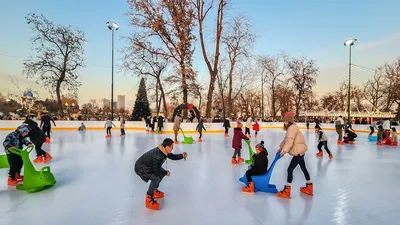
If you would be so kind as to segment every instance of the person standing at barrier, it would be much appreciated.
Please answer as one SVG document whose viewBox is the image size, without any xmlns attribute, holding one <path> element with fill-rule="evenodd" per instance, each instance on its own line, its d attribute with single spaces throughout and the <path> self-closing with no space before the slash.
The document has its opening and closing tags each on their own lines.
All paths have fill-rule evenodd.
<svg viewBox="0 0 400 225">
<path fill-rule="evenodd" d="M 40 127 L 41 127 L 43 131 L 46 136 L 46 143 L 50 143 L 50 139 L 51 139 L 50 135 L 51 131 L 51 124 L 50 122 L 52 121 L 54 125 L 54 127 L 56 127 L 55 120 L 54 122 L 53 118 L 49 116 L 47 112 L 41 114 L 41 122 Z"/>
<path fill-rule="evenodd" d="M 304 137 L 299 128 L 294 121 L 294 112 L 287 112 L 283 120 L 284 122 L 284 130 L 286 130 L 286 135 L 280 146 L 279 152 L 282 158 L 287 153 L 293 157 L 291 161 L 287 170 L 288 175 L 287 178 L 287 184 L 281 192 L 280 190 L 277 194 L 278 197 L 286 198 L 290 198 L 291 194 L 291 184 L 293 180 L 293 171 L 299 164 L 301 169 L 304 174 L 306 181 L 306 186 L 299 188 L 301 192 L 306 194 L 313 195 L 313 185 L 311 182 L 310 176 L 306 166 L 304 157 L 308 147 L 307 146 Z"/>
<path fill-rule="evenodd" d="M 162 131 L 164 120 L 163 116 L 160 114 L 159 115 L 157 125 L 158 126 L 159 134 L 162 134 Z"/>
<path fill-rule="evenodd" d="M 344 121 L 342 117 L 343 116 L 339 116 L 335 122 L 335 125 L 336 131 L 338 135 L 338 137 L 337 144 L 342 145 L 344 145 L 343 140 L 343 133 Z"/>
<path fill-rule="evenodd" d="M 174 138 L 174 143 L 177 144 L 179 143 L 177 139 L 178 133 L 178 131 L 182 128 L 180 127 L 182 120 L 182 119 L 179 114 L 175 116 L 174 120 L 174 124 L 173 128 L 174 134 L 175 140 Z"/>
</svg>

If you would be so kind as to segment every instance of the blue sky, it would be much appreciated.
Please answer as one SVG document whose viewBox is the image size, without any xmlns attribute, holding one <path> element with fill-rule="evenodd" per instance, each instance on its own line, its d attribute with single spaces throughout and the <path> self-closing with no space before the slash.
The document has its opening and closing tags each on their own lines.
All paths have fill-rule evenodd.
<svg viewBox="0 0 400 225">
<path fill-rule="evenodd" d="M 255 48 L 255 54 L 272 55 L 282 52 L 295 56 L 304 55 L 315 60 L 320 68 L 320 75 L 317 81 L 316 91 L 321 94 L 336 89 L 340 80 L 346 79 L 345 75 L 340 77 L 348 61 L 348 48 L 344 47 L 343 43 L 346 39 L 356 37 L 359 41 L 353 49 L 353 63 L 371 69 L 386 62 L 394 61 L 400 54 L 400 15 L 398 11 L 400 7 L 400 0 L 302 0 L 233 0 L 226 17 L 230 17 L 240 14 L 245 15 L 253 22 L 258 38 Z M 44 15 L 55 23 L 69 25 L 82 29 L 86 35 L 87 41 L 85 56 L 87 67 L 80 70 L 82 85 L 79 92 L 80 102 L 84 103 L 93 98 L 109 98 L 111 75 L 111 33 L 105 26 L 105 22 L 109 20 L 117 21 L 121 28 L 116 33 L 116 64 L 119 64 L 121 56 L 118 51 L 126 44 L 119 37 L 128 36 L 134 29 L 128 25 L 128 18 L 125 14 L 129 5 L 123 0 L 106 0 L 102 1 L 86 0 L 52 1 L 48 0 L 34 1 L 9 1 L 1 0 L 0 17 L 2 24 L 2 31 L 0 37 L 0 92 L 4 93 L 17 91 L 15 87 L 10 82 L 9 75 L 23 87 L 28 86 L 39 88 L 33 82 L 25 80 L 22 76 L 22 62 L 29 54 L 31 50 L 30 41 L 32 34 L 30 28 L 25 21 L 25 16 L 31 12 Z M 115 94 L 127 94 L 127 100 L 133 100 L 137 90 L 137 78 L 117 71 L 115 75 Z M 197 42 L 194 66 L 198 71 L 201 80 L 207 79 L 208 74 L 200 52 L 199 42 Z M 355 72 L 354 82 L 359 84 L 366 80 L 371 74 L 360 70 Z M 213 17 L 206 24 L 209 30 L 214 28 Z M 47 93 L 41 90 L 40 97 L 47 97 Z"/>
</svg>

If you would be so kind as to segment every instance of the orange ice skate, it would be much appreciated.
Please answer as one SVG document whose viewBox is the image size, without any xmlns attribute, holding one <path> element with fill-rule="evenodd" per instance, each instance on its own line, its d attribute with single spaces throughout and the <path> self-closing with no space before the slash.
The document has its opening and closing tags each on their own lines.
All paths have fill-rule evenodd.
<svg viewBox="0 0 400 225">
<path fill-rule="evenodd" d="M 277 195 L 277 197 L 286 198 L 291 198 L 291 186 L 285 185 L 284 189 L 283 190 L 278 192 Z"/>
<path fill-rule="evenodd" d="M 253 182 L 249 182 L 248 185 L 242 188 L 242 192 L 248 194 L 252 194 L 256 193 L 254 191 L 254 184 Z"/>
<path fill-rule="evenodd" d="M 321 151 L 315 154 L 317 155 L 315 156 L 319 157 L 323 157 L 323 152 Z"/>
<path fill-rule="evenodd" d="M 235 159 L 237 158 L 232 158 L 231 163 L 234 164 L 239 164 L 239 162 Z"/>
<path fill-rule="evenodd" d="M 306 187 L 301 187 L 300 190 L 302 193 L 310 195 L 313 195 L 313 185 L 312 183 L 308 183 L 307 182 Z"/>
<path fill-rule="evenodd" d="M 154 197 L 147 194 L 146 195 L 146 201 L 145 205 L 147 209 L 148 208 L 154 210 L 159 210 L 160 205 L 154 198 Z"/>
<path fill-rule="evenodd" d="M 157 189 L 156 189 L 153 194 L 153 195 L 155 199 L 159 199 L 164 197 L 164 192 L 160 191 Z"/>
</svg>

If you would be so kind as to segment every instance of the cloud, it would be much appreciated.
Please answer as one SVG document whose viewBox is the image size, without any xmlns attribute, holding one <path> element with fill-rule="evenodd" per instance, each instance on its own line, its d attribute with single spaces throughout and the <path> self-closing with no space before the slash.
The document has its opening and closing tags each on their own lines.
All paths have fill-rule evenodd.
<svg viewBox="0 0 400 225">
<path fill-rule="evenodd" d="M 360 50 L 364 50 L 379 47 L 383 45 L 386 45 L 395 42 L 400 42 L 400 33 L 396 33 L 391 35 L 375 41 L 364 43 L 360 43 L 357 45 L 357 49 Z"/>
</svg>

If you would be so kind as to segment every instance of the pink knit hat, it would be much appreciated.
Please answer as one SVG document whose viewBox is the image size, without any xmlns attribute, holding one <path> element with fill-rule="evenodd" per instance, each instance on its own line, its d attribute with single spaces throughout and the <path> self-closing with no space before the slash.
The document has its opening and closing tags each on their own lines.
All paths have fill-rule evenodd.
<svg viewBox="0 0 400 225">
<path fill-rule="evenodd" d="M 284 123 L 286 121 L 293 123 L 294 123 L 294 117 L 295 113 L 293 112 L 289 112 L 291 111 L 287 112 L 286 112 L 284 117 L 283 119 Z"/>
<path fill-rule="evenodd" d="M 237 125 L 238 128 L 242 128 L 243 125 L 240 120 L 238 120 L 236 121 Z"/>
</svg>

